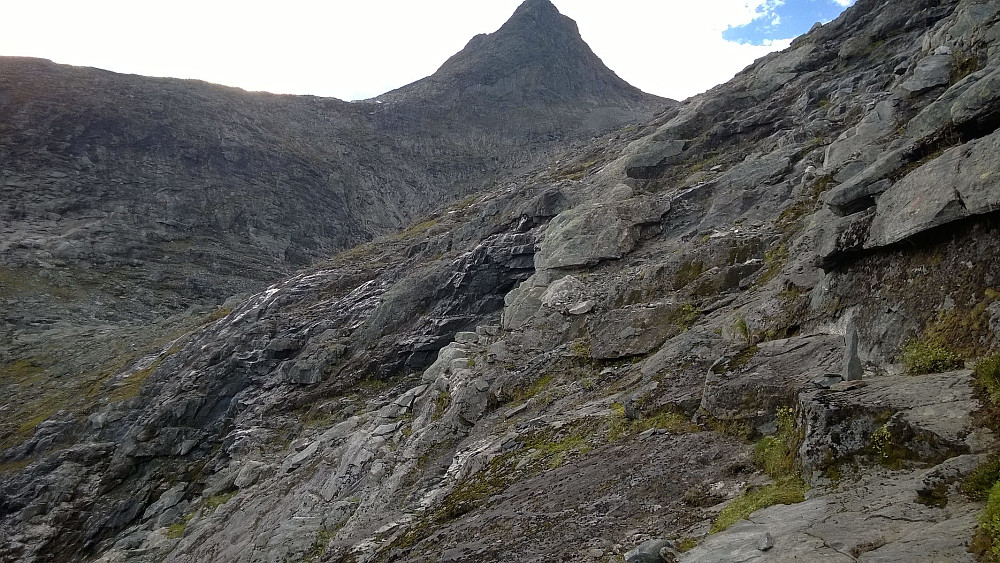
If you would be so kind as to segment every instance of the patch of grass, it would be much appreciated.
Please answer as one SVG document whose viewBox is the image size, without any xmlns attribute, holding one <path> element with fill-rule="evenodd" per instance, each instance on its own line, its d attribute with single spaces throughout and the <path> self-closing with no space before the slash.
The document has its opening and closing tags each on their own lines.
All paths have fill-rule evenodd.
<svg viewBox="0 0 1000 563">
<path fill-rule="evenodd" d="M 479 194 L 472 194 L 450 205 L 448 208 L 449 211 L 462 211 L 469 207 L 476 202 L 480 198 Z"/>
<path fill-rule="evenodd" d="M 993 335 L 990 329 L 990 306 L 1000 298 L 1000 293 L 991 289 L 986 289 L 982 298 L 976 305 L 970 308 L 957 306 L 947 311 L 939 311 L 935 319 L 928 323 L 923 332 L 923 337 L 930 342 L 947 347 L 961 357 L 970 358 L 981 356 L 986 353 L 992 343 Z"/>
<path fill-rule="evenodd" d="M 782 243 L 777 246 L 765 252 L 765 266 L 763 272 L 757 281 L 757 286 L 763 286 L 775 278 L 781 271 L 787 262 L 789 255 L 787 243 Z"/>
<path fill-rule="evenodd" d="M 231 500 L 236 495 L 238 491 L 234 490 L 229 492 L 221 493 L 210 497 L 205 501 L 205 505 L 211 512 Z"/>
<path fill-rule="evenodd" d="M 219 320 L 229 315 L 234 310 L 230 307 L 219 307 L 204 317 L 201 324 L 210 324 Z"/>
<path fill-rule="evenodd" d="M 788 477 L 771 484 L 749 489 L 728 504 L 719 514 L 711 526 L 710 533 L 715 533 L 725 530 L 733 524 L 748 517 L 755 511 L 778 504 L 792 504 L 804 501 L 808 487 L 800 477 Z"/>
<path fill-rule="evenodd" d="M 38 365 L 34 359 L 28 358 L 15 361 L 0 368 L 0 382 L 7 384 L 32 384 L 44 374 L 45 369 Z"/>
<path fill-rule="evenodd" d="M 1000 406 L 1000 353 L 994 353 L 978 360 L 974 368 L 974 375 L 977 386 L 987 395 L 994 406 Z"/>
<path fill-rule="evenodd" d="M 796 456 L 795 451 L 798 445 L 799 435 L 796 429 L 794 410 L 788 407 L 783 407 L 778 409 L 776 416 L 778 431 L 775 436 L 766 436 L 757 442 L 753 451 L 754 462 L 770 476 L 776 479 L 787 477 L 794 473 Z"/>
<path fill-rule="evenodd" d="M 131 374 L 121 383 L 110 391 L 108 398 L 114 402 L 120 402 L 138 396 L 141 386 L 156 370 L 166 358 L 179 352 L 181 347 L 174 346 L 160 354 L 157 358 L 146 367 Z"/>
<path fill-rule="evenodd" d="M 169 525 L 166 532 L 166 537 L 170 539 L 178 539 L 182 537 L 186 529 L 186 522 L 181 522 Z"/>
<path fill-rule="evenodd" d="M 36 459 L 30 458 L 20 460 L 2 463 L 0 463 L 0 474 L 11 473 L 17 472 L 31 464 Z"/>
<path fill-rule="evenodd" d="M 544 390 L 551 383 L 554 378 L 553 374 L 549 373 L 542 376 L 528 387 L 520 390 L 516 393 L 513 402 L 518 403 L 526 401 L 536 396 Z"/>
<path fill-rule="evenodd" d="M 697 307 L 690 303 L 685 303 L 672 311 L 667 317 L 667 322 L 671 324 L 682 328 L 686 330 L 691 328 L 700 316 L 700 312 Z"/>
<path fill-rule="evenodd" d="M 444 413 L 451 404 L 451 394 L 447 390 L 439 394 L 435 400 L 435 409 L 430 420 L 436 421 L 441 419 Z"/>
<path fill-rule="evenodd" d="M 441 217 L 434 217 L 415 223 L 403 231 L 393 237 L 398 241 L 412 240 L 422 236 L 428 232 L 431 228 L 435 226 L 441 221 Z"/>
<path fill-rule="evenodd" d="M 932 373 L 939 373 L 963 367 L 962 359 L 956 354 L 942 345 L 925 339 L 914 339 L 906 343 L 902 350 L 901 358 L 906 373 L 913 375 Z"/>
<path fill-rule="evenodd" d="M 894 435 L 888 422 L 874 431 L 870 438 L 870 449 L 875 455 L 879 464 L 889 469 L 899 469 L 903 467 L 906 461 L 914 458 L 914 454 L 901 443 Z"/>
<path fill-rule="evenodd" d="M 701 275 L 705 270 L 705 266 L 703 261 L 694 261 L 686 260 L 680 266 L 674 276 L 672 285 L 674 290 L 681 290 Z"/>
<path fill-rule="evenodd" d="M 758 348 L 755 344 L 744 348 L 731 359 L 727 362 L 720 363 L 712 370 L 718 374 L 740 370 L 746 366 L 758 352 Z"/>
<path fill-rule="evenodd" d="M 733 328 L 734 332 L 743 338 L 747 347 L 751 346 L 751 341 L 752 335 L 748 325 L 744 317 L 740 315 L 734 323 Z"/>
<path fill-rule="evenodd" d="M 980 553 L 994 560 L 1000 559 L 1000 483 L 996 483 L 990 490 L 985 508 L 979 519 L 979 527 L 974 545 L 980 549 Z"/>
<path fill-rule="evenodd" d="M 953 85 L 969 75 L 980 69 L 980 62 L 976 56 L 967 53 L 961 50 L 955 50 L 952 55 L 952 63 L 950 71 L 949 85 Z"/>
<path fill-rule="evenodd" d="M 707 419 L 707 425 L 713 430 L 722 434 L 736 438 L 743 441 L 747 441 L 751 439 L 755 432 L 754 426 L 747 420 L 737 418 L 723 419 L 712 417 Z"/>
<path fill-rule="evenodd" d="M 698 545 L 699 541 L 695 538 L 689 537 L 684 537 L 675 541 L 675 546 L 677 550 L 682 553 L 689 551 Z"/>
<path fill-rule="evenodd" d="M 982 501 L 987 499 L 991 490 L 1000 480 L 1000 454 L 992 454 L 963 479 L 958 489 L 969 498 L 978 501 Z"/>
<path fill-rule="evenodd" d="M 592 168 L 597 164 L 597 160 L 586 161 L 566 168 L 561 171 L 561 176 L 566 179 L 571 180 L 578 180 L 584 177 L 588 172 Z"/>
<path fill-rule="evenodd" d="M 630 421 L 625 415 L 624 406 L 620 403 L 613 403 L 608 418 L 608 441 L 613 442 L 629 436 L 632 436 L 653 428 L 662 429 L 676 433 L 688 433 L 697 432 L 701 430 L 698 426 L 693 423 L 682 413 L 666 408 Z"/>
<path fill-rule="evenodd" d="M 303 561 L 316 561 L 321 559 L 326 553 L 328 548 L 329 542 L 335 538 L 339 530 L 333 530 L 321 529 L 317 533 L 313 543 L 309 550 L 303 557 Z"/>
<path fill-rule="evenodd" d="M 576 358 L 584 360 L 590 360 L 592 351 L 588 340 L 580 339 L 573 342 L 571 346 L 571 350 Z"/>
<path fill-rule="evenodd" d="M 586 435 L 581 432 L 575 432 L 558 439 L 538 438 L 527 441 L 525 446 L 530 449 L 535 449 L 547 468 L 554 469 L 562 465 L 565 461 L 567 454 L 571 452 L 578 452 L 584 455 L 593 449 L 586 439 Z"/>
</svg>

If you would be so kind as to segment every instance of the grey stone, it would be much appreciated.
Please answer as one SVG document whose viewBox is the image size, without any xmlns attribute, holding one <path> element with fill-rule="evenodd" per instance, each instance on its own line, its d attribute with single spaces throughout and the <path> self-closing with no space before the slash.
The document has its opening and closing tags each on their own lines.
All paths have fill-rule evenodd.
<svg viewBox="0 0 1000 563">
<path fill-rule="evenodd" d="M 486 325 L 484 326 L 477 326 L 476 332 L 481 335 L 493 337 L 500 335 L 501 330 L 501 326 L 491 325 Z"/>
<path fill-rule="evenodd" d="M 829 389 L 836 384 L 843 381 L 843 377 L 839 374 L 824 374 L 812 380 L 814 381 L 812 382 L 822 388 Z"/>
<path fill-rule="evenodd" d="M 478 343 L 479 335 L 475 332 L 458 332 L 455 336 L 455 342 L 462 344 L 474 344 Z"/>
<path fill-rule="evenodd" d="M 866 386 L 868 382 L 861 380 L 853 380 L 851 381 L 842 381 L 836 382 L 829 387 L 830 391 L 839 392 L 848 391 L 861 388 Z"/>
<path fill-rule="evenodd" d="M 392 423 L 388 423 L 380 425 L 372 431 L 372 436 L 378 437 L 390 435 L 396 432 L 403 425 L 403 421 L 399 421 Z"/>
<path fill-rule="evenodd" d="M 886 191 L 878 200 L 876 213 L 864 248 L 875 248 L 889 245 L 938 226 L 974 215 L 986 213 L 1000 208 L 1000 191 L 995 188 L 1000 169 L 995 156 L 1000 148 L 1000 133 L 995 132 L 987 136 L 948 150 L 940 156 L 910 173 Z"/>
<path fill-rule="evenodd" d="M 851 161 L 860 162 L 862 168 L 868 164 L 875 161 L 882 153 L 880 140 L 896 126 L 899 101 L 895 99 L 888 99 L 880 102 L 855 126 L 845 131 L 832 143 L 826 148 L 823 167 L 829 171 L 838 171 Z"/>
<path fill-rule="evenodd" d="M 586 287 L 579 279 L 571 275 L 559 279 L 551 283 L 542 295 L 540 299 L 542 306 L 548 307 L 556 310 L 562 313 L 568 313 L 570 309 L 577 307 L 582 300 Z"/>
<path fill-rule="evenodd" d="M 774 547 L 774 541 L 770 533 L 766 532 L 759 536 L 757 540 L 756 545 L 757 550 L 762 551 L 768 551 Z"/>
<path fill-rule="evenodd" d="M 641 225 L 658 222 L 663 214 L 669 209 L 669 203 L 653 201 L 650 197 L 637 197 L 622 201 L 581 205 L 561 213 L 550 222 L 535 257 L 535 267 L 540 270 L 594 265 L 603 260 L 618 259 L 630 252 L 639 241 Z"/>
<path fill-rule="evenodd" d="M 1000 69 L 997 69 L 977 81 L 961 93 L 950 108 L 950 115 L 954 125 L 963 125 L 997 110 L 1000 109 Z"/>
<path fill-rule="evenodd" d="M 935 87 L 946 85 L 949 81 L 953 60 L 951 54 L 933 54 L 922 59 L 918 62 L 913 74 L 910 78 L 903 82 L 902 87 L 912 93 L 917 94 Z"/>
<path fill-rule="evenodd" d="M 655 134 L 644 140 L 637 142 L 635 146 L 629 149 L 633 154 L 625 163 L 626 174 L 631 178 L 652 178 L 665 167 L 680 161 L 682 153 L 687 145 L 687 141 L 666 138 L 670 133 Z"/>
<path fill-rule="evenodd" d="M 661 549 L 667 548 L 672 549 L 674 545 L 669 540 L 661 539 L 653 539 L 645 542 L 633 550 L 625 554 L 625 559 L 626 563 L 664 563 L 664 561 L 671 561 L 668 559 L 664 559 L 660 554 Z"/>
<path fill-rule="evenodd" d="M 512 418 L 526 411 L 529 405 L 527 401 L 525 401 L 512 409 L 508 410 L 505 414 L 505 418 Z"/>
<path fill-rule="evenodd" d="M 852 381 L 861 380 L 863 376 L 862 364 L 858 355 L 858 335 L 857 330 L 853 323 L 849 323 L 845 333 L 845 342 L 846 346 L 842 370 L 842 376 L 845 381 Z"/>
</svg>

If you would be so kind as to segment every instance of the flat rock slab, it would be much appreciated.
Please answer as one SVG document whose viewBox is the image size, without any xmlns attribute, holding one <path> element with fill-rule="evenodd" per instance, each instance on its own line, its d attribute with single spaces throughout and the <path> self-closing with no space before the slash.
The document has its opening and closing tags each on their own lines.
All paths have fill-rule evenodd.
<svg viewBox="0 0 1000 563">
<path fill-rule="evenodd" d="M 972 429 L 971 413 L 980 406 L 973 396 L 972 372 L 966 370 L 945 373 L 914 376 L 882 377 L 864 380 L 867 385 L 841 391 L 836 401 L 856 405 L 884 406 L 903 413 L 909 423 L 934 433 L 950 441 L 962 442 Z"/>
<path fill-rule="evenodd" d="M 967 550 L 977 524 L 978 505 L 967 501 L 958 493 L 951 494 L 946 508 L 935 508 L 916 503 L 916 493 L 929 470 L 925 470 L 885 475 L 883 468 L 870 469 L 855 482 L 845 484 L 843 489 L 793 505 L 778 505 L 761 510 L 724 531 L 710 536 L 700 545 L 679 557 L 679 563 L 756 562 L 881 562 L 926 561 L 972 562 L 976 559 Z M 763 552 L 757 548 L 757 540 L 766 533 L 773 538 L 774 547 Z"/>
</svg>

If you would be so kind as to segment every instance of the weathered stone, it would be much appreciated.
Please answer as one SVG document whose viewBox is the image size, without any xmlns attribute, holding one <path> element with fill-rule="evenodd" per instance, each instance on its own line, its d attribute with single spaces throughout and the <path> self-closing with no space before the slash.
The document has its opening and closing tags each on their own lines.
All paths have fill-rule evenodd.
<svg viewBox="0 0 1000 563">
<path fill-rule="evenodd" d="M 863 376 L 862 364 L 858 355 L 858 335 L 857 330 L 853 323 L 849 323 L 845 333 L 845 342 L 846 346 L 842 370 L 842 376 L 845 381 L 852 381 L 861 380 Z"/>
<path fill-rule="evenodd" d="M 917 94 L 935 87 L 946 85 L 949 81 L 953 58 L 950 54 L 933 54 L 922 59 L 918 63 L 912 76 L 900 86 L 913 94 Z"/>
<path fill-rule="evenodd" d="M 841 382 L 844 380 L 840 374 L 824 374 L 816 378 L 812 382 L 822 388 L 829 389 L 836 384 Z"/>
<path fill-rule="evenodd" d="M 455 342 L 462 344 L 473 344 L 477 343 L 479 339 L 479 335 L 474 332 L 458 332 L 455 336 Z"/>
<path fill-rule="evenodd" d="M 683 331 L 685 327 L 675 318 L 683 314 L 680 304 L 660 304 L 654 307 L 644 306 L 622 308 L 591 315 L 588 319 L 588 329 L 591 335 L 590 349 L 592 359 L 609 359 L 646 354 L 661 346 L 667 339 Z"/>
<path fill-rule="evenodd" d="M 876 213 L 865 248 L 875 248 L 889 245 L 941 225 L 967 217 L 1000 209 L 1000 191 L 997 186 L 1000 170 L 995 156 L 1000 148 L 1000 132 L 949 150 L 937 158 L 915 170 L 891 187 L 879 198 Z"/>
<path fill-rule="evenodd" d="M 625 559 L 626 563 L 663 563 L 671 560 L 662 558 L 659 551 L 664 548 L 673 548 L 673 544 L 669 540 L 659 539 L 653 539 L 645 542 L 633 550 L 625 554 Z"/>
<path fill-rule="evenodd" d="M 550 222 L 535 257 L 535 267 L 539 270 L 587 266 L 606 260 L 618 259 L 632 250 L 640 239 L 640 226 L 657 222 L 669 208 L 669 204 L 654 201 L 647 197 L 637 197 L 622 201 L 581 205 L 561 213 Z"/>
<path fill-rule="evenodd" d="M 578 306 L 582 300 L 586 287 L 579 279 L 573 276 L 566 276 L 551 283 L 542 295 L 540 299 L 542 306 L 548 307 L 563 313 L 568 313 L 570 309 Z"/>
<path fill-rule="evenodd" d="M 861 388 L 867 386 L 867 382 L 860 380 L 854 380 L 852 381 L 842 381 L 836 382 L 829 387 L 830 391 L 839 392 L 848 391 Z"/>
<path fill-rule="evenodd" d="M 687 141 L 683 140 L 669 139 L 669 132 L 662 132 L 637 142 L 628 150 L 634 154 L 624 163 L 626 174 L 631 178 L 652 178 L 661 172 L 663 168 L 679 161 L 683 151 L 687 145 Z"/>
<path fill-rule="evenodd" d="M 377 437 L 390 435 L 396 432 L 403 425 L 403 421 L 398 421 L 393 423 L 388 423 L 380 425 L 373 430 L 372 435 L 373 436 Z"/>
<path fill-rule="evenodd" d="M 992 118 L 995 122 L 997 118 L 996 114 L 1000 109 L 1000 69 L 996 69 L 978 80 L 965 90 L 954 102 L 950 109 L 950 116 L 955 125 L 962 126 L 975 120 Z"/>
<path fill-rule="evenodd" d="M 774 547 L 774 541 L 770 533 L 766 532 L 757 538 L 756 546 L 757 550 L 762 551 L 767 551 Z"/>
<path fill-rule="evenodd" d="M 884 137 L 896 126 L 899 101 L 895 99 L 888 99 L 880 102 L 855 126 L 845 131 L 832 143 L 826 148 L 823 167 L 828 171 L 838 171 L 850 161 L 857 161 L 866 165 L 876 160 L 883 152 L 878 141 Z"/>
</svg>

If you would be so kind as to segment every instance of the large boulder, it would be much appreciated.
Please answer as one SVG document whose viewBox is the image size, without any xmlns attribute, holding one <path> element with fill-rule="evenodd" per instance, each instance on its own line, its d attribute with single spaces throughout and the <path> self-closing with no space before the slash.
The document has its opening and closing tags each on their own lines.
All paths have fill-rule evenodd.
<svg viewBox="0 0 1000 563">
<path fill-rule="evenodd" d="M 618 259 L 631 251 L 641 238 L 641 226 L 658 222 L 669 207 L 669 202 L 660 202 L 645 196 L 629 197 L 631 190 L 622 185 L 609 200 L 583 204 L 561 213 L 551 221 L 535 255 L 535 265 L 538 270 L 557 268 L 576 268 L 596 264 L 604 260 Z"/>
<path fill-rule="evenodd" d="M 892 186 L 880 196 L 865 249 L 889 245 L 938 226 L 974 215 L 991 212 L 1000 208 L 1000 165 L 996 158 L 1000 145 L 1000 132 L 948 150 L 939 157 L 917 169 Z"/>
</svg>

